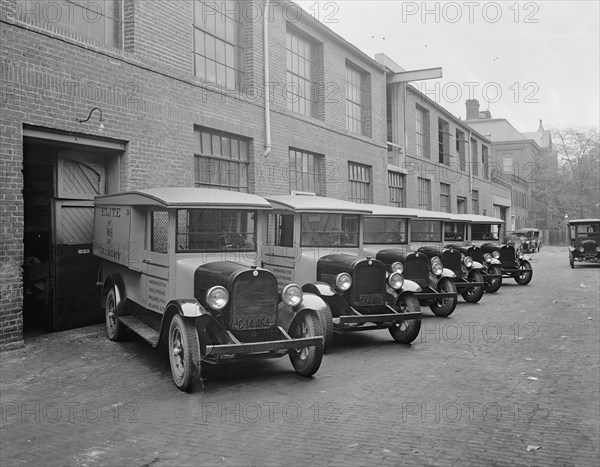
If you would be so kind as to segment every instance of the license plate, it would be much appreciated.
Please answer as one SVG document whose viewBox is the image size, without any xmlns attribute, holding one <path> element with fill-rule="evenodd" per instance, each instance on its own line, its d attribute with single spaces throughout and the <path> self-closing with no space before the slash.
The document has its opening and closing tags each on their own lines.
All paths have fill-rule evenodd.
<svg viewBox="0 0 600 467">
<path fill-rule="evenodd" d="M 271 327 L 274 323 L 274 317 L 266 315 L 260 315 L 256 316 L 239 317 L 233 321 L 232 325 L 233 329 L 238 330 L 259 329 L 263 329 Z"/>
<path fill-rule="evenodd" d="M 382 295 L 378 294 L 359 294 L 359 306 L 378 306 L 384 304 L 384 299 Z"/>
</svg>

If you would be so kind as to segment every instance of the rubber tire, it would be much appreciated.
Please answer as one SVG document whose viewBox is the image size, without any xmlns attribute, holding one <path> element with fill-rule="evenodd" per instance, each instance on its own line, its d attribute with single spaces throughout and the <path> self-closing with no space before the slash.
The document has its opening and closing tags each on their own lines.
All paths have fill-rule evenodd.
<svg viewBox="0 0 600 467">
<path fill-rule="evenodd" d="M 469 290 L 468 289 L 462 292 L 461 294 L 464 300 L 469 303 L 476 303 L 480 301 L 484 294 L 485 290 L 485 285 L 474 287 Z M 477 270 L 473 270 L 469 273 L 468 280 L 470 282 L 484 282 L 483 276 L 481 272 Z"/>
<path fill-rule="evenodd" d="M 311 376 L 317 372 L 321 364 L 324 352 L 324 342 L 322 341 L 314 346 L 306 347 L 299 349 L 290 349 L 289 356 L 292 365 L 297 373 L 303 376 Z M 290 337 L 295 338 L 322 336 L 323 332 L 320 318 L 313 312 L 302 312 L 292 323 L 289 330 Z"/>
<path fill-rule="evenodd" d="M 200 351 L 199 339 L 197 331 L 194 325 L 186 319 L 182 318 L 179 314 L 175 314 L 170 322 L 168 336 L 168 348 L 170 364 L 174 383 L 179 389 L 187 392 L 191 392 L 199 377 Z M 175 343 L 178 334 L 181 347 L 181 352 L 182 356 L 179 362 L 174 350 Z M 181 371 L 178 371 L 178 367 L 182 367 Z"/>
<path fill-rule="evenodd" d="M 400 322 L 396 322 L 388 329 L 392 337 L 396 342 L 404 344 L 409 344 L 415 340 L 420 332 L 421 324 L 421 318 L 417 319 L 413 319 Z M 398 299 L 396 303 L 396 309 L 399 313 L 412 312 L 420 312 L 420 306 L 416 297 L 411 293 L 403 293 Z"/>
<path fill-rule="evenodd" d="M 116 312 L 118 305 L 116 301 L 116 295 L 114 287 L 111 287 L 107 294 L 105 302 L 105 322 L 107 335 L 110 340 L 115 341 L 119 341 L 125 339 L 128 331 L 127 327 L 116 318 Z M 112 313 L 113 317 L 109 317 L 110 313 Z"/>
<path fill-rule="evenodd" d="M 321 310 L 319 314 L 321 325 L 323 331 L 324 343 L 324 353 L 332 345 L 334 332 L 333 329 L 333 320 L 332 313 L 330 307 L 326 304 L 326 308 Z"/>
<path fill-rule="evenodd" d="M 573 270 L 575 267 L 574 257 L 573 255 L 570 251 L 569 253 L 569 260 L 570 266 Z"/>
<path fill-rule="evenodd" d="M 439 300 L 429 305 L 430 309 L 436 316 L 445 317 L 449 316 L 452 314 L 456 307 L 458 300 L 457 296 L 446 299 L 445 305 L 440 305 Z M 452 292 L 457 293 L 456 288 L 454 282 L 449 278 L 442 278 L 438 283 L 436 290 L 439 292 Z"/>
<path fill-rule="evenodd" d="M 492 293 L 497 292 L 500 288 L 502 284 L 502 277 L 491 279 L 486 280 L 484 288 L 485 292 Z M 498 265 L 490 265 L 489 270 L 490 274 L 502 274 L 502 268 Z M 484 278 L 485 280 L 485 275 Z"/>
<path fill-rule="evenodd" d="M 531 271 L 527 274 L 525 278 L 520 278 L 521 274 L 518 274 L 514 276 L 515 281 L 520 285 L 526 285 L 530 283 L 532 279 L 533 275 L 533 271 L 531 265 L 528 261 L 523 261 L 520 266 L 519 269 L 527 271 Z"/>
</svg>

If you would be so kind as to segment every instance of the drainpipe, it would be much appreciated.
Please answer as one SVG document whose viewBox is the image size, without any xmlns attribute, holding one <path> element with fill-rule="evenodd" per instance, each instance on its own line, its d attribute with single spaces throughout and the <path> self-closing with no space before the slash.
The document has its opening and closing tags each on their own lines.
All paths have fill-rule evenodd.
<svg viewBox="0 0 600 467">
<path fill-rule="evenodd" d="M 472 167 L 472 153 L 471 146 L 472 148 L 471 140 L 472 130 L 470 130 L 468 139 L 467 143 L 468 147 L 468 153 L 469 175 L 469 190 L 470 194 L 472 194 L 473 188 Z"/>
<path fill-rule="evenodd" d="M 269 11 L 269 0 L 265 0 L 265 8 L 263 16 L 263 46 L 264 68 L 264 84 L 265 114 L 265 146 L 264 157 L 267 157 L 270 153 L 272 148 L 271 139 L 270 108 L 270 98 L 269 77 L 268 33 Z"/>
</svg>

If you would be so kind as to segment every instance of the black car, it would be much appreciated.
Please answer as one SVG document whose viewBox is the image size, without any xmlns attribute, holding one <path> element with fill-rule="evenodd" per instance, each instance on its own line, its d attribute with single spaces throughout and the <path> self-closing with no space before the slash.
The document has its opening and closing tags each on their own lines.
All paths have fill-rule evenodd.
<svg viewBox="0 0 600 467">
<path fill-rule="evenodd" d="M 479 246 L 469 245 L 468 246 L 462 245 L 448 244 L 445 248 L 454 248 L 461 252 L 463 255 L 471 257 L 473 260 L 473 268 L 477 269 L 482 273 L 485 284 L 484 286 L 484 290 L 489 293 L 494 293 L 498 291 L 502 284 L 502 270 L 499 259 L 498 261 L 499 253 L 497 250 L 492 253 L 484 253 Z"/>
<path fill-rule="evenodd" d="M 421 305 L 428 305 L 435 315 L 445 317 L 450 315 L 455 309 L 457 302 L 457 292 L 452 278 L 444 276 L 443 268 L 440 263 L 430 261 L 426 254 L 418 252 L 406 252 L 399 249 L 385 249 L 378 252 L 376 258 L 384 263 L 390 272 L 401 272 L 406 280 L 412 281 L 418 285 L 420 290 L 413 293 Z"/>
<path fill-rule="evenodd" d="M 569 261 L 571 268 L 575 268 L 575 262 L 600 262 L 600 219 L 579 219 L 568 221 L 569 251 Z"/>
<path fill-rule="evenodd" d="M 452 279 L 457 290 L 462 296 L 465 301 L 471 303 L 476 303 L 480 301 L 484 293 L 484 279 L 482 273 L 478 270 L 473 268 L 473 261 L 471 257 L 463 255 L 460 251 L 454 248 L 442 248 L 430 246 L 418 248 L 417 251 L 426 254 L 432 263 L 439 261 L 445 269 L 450 269 L 456 276 Z"/>
<path fill-rule="evenodd" d="M 513 278 L 519 285 L 526 285 L 531 282 L 533 275 L 533 270 L 530 262 L 525 258 L 525 254 L 517 247 L 511 244 L 485 243 L 480 246 L 484 253 L 493 254 L 495 250 L 500 252 L 499 259 L 503 277 Z"/>
</svg>

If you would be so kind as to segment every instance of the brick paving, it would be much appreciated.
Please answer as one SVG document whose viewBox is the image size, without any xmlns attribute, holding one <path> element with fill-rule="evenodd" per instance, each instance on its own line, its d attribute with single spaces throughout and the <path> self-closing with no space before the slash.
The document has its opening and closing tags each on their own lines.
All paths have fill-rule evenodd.
<svg viewBox="0 0 600 467">
<path fill-rule="evenodd" d="M 0 465 L 88 466 L 103 465 L 163 466 L 196 465 L 323 465 L 548 466 L 600 466 L 599 395 L 599 268 L 593 265 L 570 270 L 564 248 L 546 247 L 534 259 L 534 280 L 524 288 L 508 279 L 497 294 L 486 294 L 479 304 L 460 303 L 454 314 L 447 319 L 435 317 L 426 308 L 420 337 L 410 346 L 396 345 L 386 331 L 353 334 L 337 339 L 314 379 L 296 376 L 287 358 L 206 369 L 204 390 L 188 395 L 173 386 L 167 356 L 137 339 L 121 343 L 108 342 L 101 326 L 49 335 L 27 341 L 26 348 L 1 354 L 0 385 L 1 394 Z"/>
</svg>

